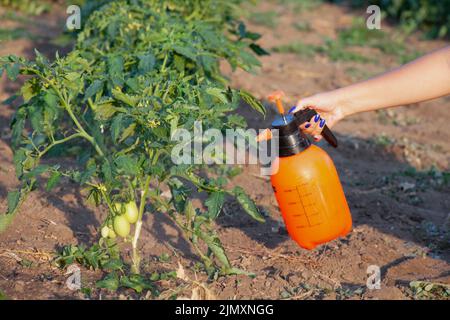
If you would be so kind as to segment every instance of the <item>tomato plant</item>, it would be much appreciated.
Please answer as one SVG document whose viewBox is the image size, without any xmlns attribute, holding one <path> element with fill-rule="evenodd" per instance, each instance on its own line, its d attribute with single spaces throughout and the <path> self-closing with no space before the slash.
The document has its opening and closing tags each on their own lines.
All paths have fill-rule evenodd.
<svg viewBox="0 0 450 320">
<path fill-rule="evenodd" d="M 232 267 L 214 229 L 213 221 L 220 213 L 226 195 L 235 197 L 249 215 L 260 222 L 264 220 L 254 203 L 241 188 L 225 189 L 221 179 L 206 179 L 199 174 L 200 165 L 175 165 L 170 158 L 171 150 L 177 142 L 171 140 L 171 132 L 178 128 L 193 130 L 195 120 L 201 120 L 204 129 L 213 128 L 221 130 L 245 126 L 245 119 L 233 113 L 242 97 L 253 108 L 264 114 L 264 107 L 248 93 L 227 87 L 227 79 L 220 73 L 219 62 L 224 59 L 234 68 L 238 67 L 250 71 L 259 64 L 254 54 L 267 53 L 255 43 L 259 35 L 248 31 L 236 17 L 239 0 L 173 0 L 169 1 L 133 0 L 113 0 L 91 12 L 78 35 L 73 51 L 62 57 L 57 54 L 52 62 L 38 52 L 34 61 L 14 56 L 0 57 L 0 75 L 3 69 L 12 81 L 20 74 L 30 76 L 20 90 L 23 102 L 16 110 L 12 122 L 12 145 L 17 176 L 21 182 L 20 189 L 9 192 L 7 213 L 0 216 L 0 232 L 9 224 L 28 193 L 36 189 L 41 176 L 46 178 L 45 189 L 50 192 L 63 178 L 72 180 L 83 187 L 89 201 L 108 209 L 108 215 L 101 227 L 100 252 L 107 252 L 112 244 L 128 234 L 131 222 L 135 222 L 131 237 L 132 255 L 131 272 L 139 275 L 141 258 L 137 249 L 144 213 L 169 215 L 191 242 L 210 275 L 219 271 L 223 274 L 243 272 Z M 193 185 L 200 192 L 207 193 L 206 210 L 194 208 L 191 199 Z M 58 164 L 46 164 L 45 159 L 50 156 L 62 156 L 77 159 L 77 166 L 71 167 L 61 160 Z M 164 186 L 170 189 L 170 198 L 163 196 L 161 191 Z M 207 253 L 201 250 L 201 241 L 208 247 Z M 77 252 L 72 248 L 66 252 L 69 257 Z M 124 206 L 116 203 L 132 203 Z M 86 250 L 79 253 L 83 258 Z"/>
</svg>

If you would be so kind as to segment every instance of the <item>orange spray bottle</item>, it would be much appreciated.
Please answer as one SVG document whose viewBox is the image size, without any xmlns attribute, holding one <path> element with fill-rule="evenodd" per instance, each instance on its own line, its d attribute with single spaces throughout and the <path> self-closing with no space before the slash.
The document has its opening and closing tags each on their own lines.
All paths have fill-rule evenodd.
<svg viewBox="0 0 450 320">
<path fill-rule="evenodd" d="M 305 135 L 299 130 L 299 125 L 309 120 L 317 113 L 311 109 L 302 110 L 285 116 L 281 101 L 281 91 L 269 96 L 269 100 L 275 101 L 281 116 L 273 121 L 272 128 L 277 130 L 267 131 L 258 136 L 258 140 L 270 139 L 278 133 L 279 152 L 272 164 L 271 181 L 279 207 L 289 234 L 301 247 L 310 250 L 321 244 L 325 243 L 341 236 L 345 236 L 351 229 L 352 223 L 350 211 L 334 163 L 327 153 L 319 147 L 311 144 Z M 337 147 L 337 140 L 329 128 L 325 126 L 322 135 L 332 146 Z"/>
</svg>

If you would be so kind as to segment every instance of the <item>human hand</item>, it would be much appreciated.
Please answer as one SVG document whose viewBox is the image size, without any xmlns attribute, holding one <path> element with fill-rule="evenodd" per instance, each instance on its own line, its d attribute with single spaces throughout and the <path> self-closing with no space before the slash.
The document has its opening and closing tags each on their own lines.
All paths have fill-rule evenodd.
<svg viewBox="0 0 450 320">
<path fill-rule="evenodd" d="M 304 123 L 299 127 L 303 132 L 313 136 L 314 140 L 318 141 L 322 139 L 321 132 L 326 124 L 330 128 L 336 124 L 340 120 L 344 117 L 343 109 L 336 94 L 333 91 L 329 92 L 321 93 L 299 100 L 296 106 L 291 108 L 288 113 L 293 113 L 306 108 L 314 109 L 319 114 L 311 118 L 309 122 Z"/>
</svg>

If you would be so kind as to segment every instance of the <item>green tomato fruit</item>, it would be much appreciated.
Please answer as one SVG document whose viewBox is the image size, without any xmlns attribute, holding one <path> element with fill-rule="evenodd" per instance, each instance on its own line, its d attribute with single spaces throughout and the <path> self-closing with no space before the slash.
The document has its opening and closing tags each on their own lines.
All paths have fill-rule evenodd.
<svg viewBox="0 0 450 320">
<path fill-rule="evenodd" d="M 101 230 L 101 234 L 103 238 L 107 238 L 109 234 L 110 230 L 108 226 L 103 226 Z"/>
<path fill-rule="evenodd" d="M 114 230 L 117 234 L 118 235 L 122 237 L 127 237 L 130 232 L 130 224 L 126 218 L 125 215 L 121 215 L 115 217 L 113 222 Z"/>
<path fill-rule="evenodd" d="M 126 204 L 125 205 L 125 216 L 127 220 L 130 224 L 133 224 L 137 222 L 139 214 L 138 208 L 135 202 L 133 201 L 131 201 Z"/>
<path fill-rule="evenodd" d="M 123 212 L 122 210 L 126 209 L 124 208 L 124 204 L 120 202 L 116 202 L 112 204 L 114 205 L 113 206 L 115 210 L 118 214 L 122 214 Z"/>
<path fill-rule="evenodd" d="M 109 231 L 108 236 L 110 239 L 114 239 L 116 238 L 116 234 L 112 228 L 109 228 Z"/>
</svg>

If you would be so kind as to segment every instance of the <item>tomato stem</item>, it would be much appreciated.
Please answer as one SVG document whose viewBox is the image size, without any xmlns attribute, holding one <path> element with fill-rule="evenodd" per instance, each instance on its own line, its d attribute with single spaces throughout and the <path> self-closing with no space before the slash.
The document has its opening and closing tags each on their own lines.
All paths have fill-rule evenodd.
<svg viewBox="0 0 450 320">
<path fill-rule="evenodd" d="M 43 151 L 39 151 L 39 157 L 41 157 L 50 150 L 50 149 L 59 144 L 64 143 L 71 140 L 79 137 L 83 137 L 81 133 L 76 133 L 62 139 L 53 141 L 51 144 L 46 147 Z"/>
<path fill-rule="evenodd" d="M 70 105 L 68 102 L 66 97 L 64 97 L 60 90 L 50 81 L 46 78 L 39 74 L 37 75 L 43 78 L 56 93 L 61 102 L 63 106 L 78 129 L 81 136 L 91 143 L 96 151 L 101 157 L 105 157 L 104 153 L 93 137 L 87 133 L 83 127 L 74 114 Z"/>
<path fill-rule="evenodd" d="M 175 214 L 171 214 L 172 219 L 175 223 L 180 229 L 183 233 L 186 238 L 191 239 L 191 238 L 194 233 L 194 231 L 190 228 L 185 226 L 176 218 Z M 203 253 L 199 247 L 195 242 L 191 241 L 191 244 L 197 253 L 200 257 L 205 263 L 206 264 L 210 264 L 211 260 L 204 254 Z"/>
<path fill-rule="evenodd" d="M 135 232 L 132 241 L 132 272 L 136 274 L 140 274 L 140 257 L 137 248 L 138 242 L 140 235 L 142 226 L 142 222 L 143 214 L 145 210 L 145 205 L 150 185 L 151 177 L 147 176 L 144 183 L 143 190 L 141 191 L 141 195 L 139 211 L 138 218 L 135 228 Z"/>
<path fill-rule="evenodd" d="M 110 211 L 110 212 L 114 214 L 115 212 L 112 204 L 110 199 L 108 195 L 103 188 L 96 185 L 96 186 L 100 191 L 102 195 L 105 200 Z"/>
</svg>

